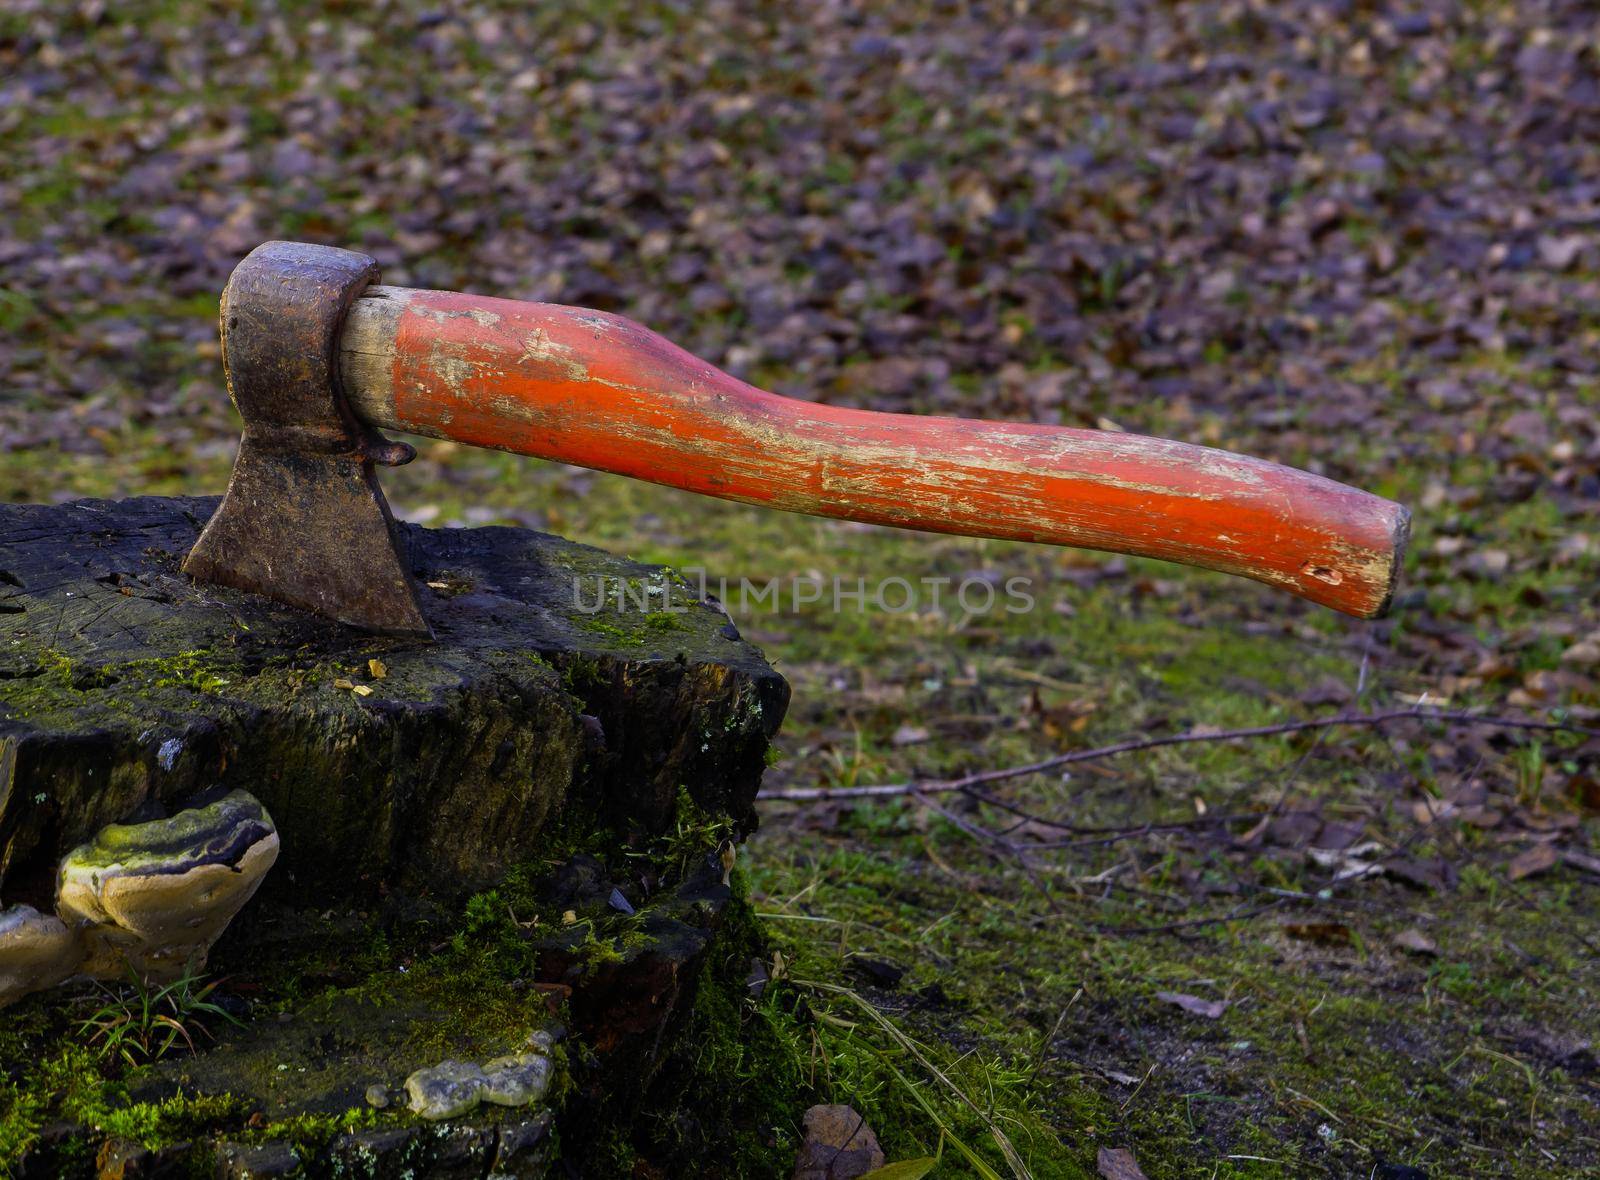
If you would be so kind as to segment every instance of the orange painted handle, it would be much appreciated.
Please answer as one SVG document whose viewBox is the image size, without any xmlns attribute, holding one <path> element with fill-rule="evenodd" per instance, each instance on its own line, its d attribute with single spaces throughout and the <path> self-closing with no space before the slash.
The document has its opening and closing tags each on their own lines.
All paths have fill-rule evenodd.
<svg viewBox="0 0 1600 1180">
<path fill-rule="evenodd" d="M 718 497 L 817 515 L 949 533 L 1061 544 L 1165 559 L 1252 578 L 1346 613 L 1367 618 L 1382 613 L 1392 595 L 1408 529 L 1409 513 L 1395 503 L 1304 471 L 1222 451 L 1142 436 L 1039 425 L 882 413 L 800 402 L 751 387 L 621 316 L 569 307 L 380 285 L 356 302 L 340 340 L 344 392 L 357 413 L 373 425 L 576 464 Z"/>
</svg>

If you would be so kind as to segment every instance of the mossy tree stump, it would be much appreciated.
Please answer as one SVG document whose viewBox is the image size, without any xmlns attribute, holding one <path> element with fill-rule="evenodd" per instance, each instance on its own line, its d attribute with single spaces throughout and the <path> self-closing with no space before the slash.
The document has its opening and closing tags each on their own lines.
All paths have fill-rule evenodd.
<svg viewBox="0 0 1600 1180">
<path fill-rule="evenodd" d="M 519 529 L 402 529 L 435 643 L 369 636 L 249 594 L 192 583 L 177 568 L 216 500 L 142 498 L 55 506 L 0 506 L 0 898 L 47 905 L 59 856 L 104 826 L 218 785 L 246 788 L 267 804 L 284 838 L 271 889 L 303 899 L 396 890 L 453 898 L 494 881 L 507 866 L 535 851 L 546 825 L 570 817 L 654 833 L 670 821 L 680 786 L 702 807 L 748 828 L 766 751 L 787 704 L 787 686 L 725 618 L 669 573 L 549 536 Z"/>
<path fill-rule="evenodd" d="M 21 1175 L 156 1174 L 169 1164 L 229 1176 L 545 1175 L 555 1126 L 574 1151 L 626 1136 L 637 1112 L 685 1100 L 686 1025 L 737 1006 L 759 935 L 728 883 L 721 842 L 755 825 L 754 799 L 789 688 L 724 617 L 668 571 L 522 529 L 401 530 L 434 642 L 372 637 L 246 593 L 192 583 L 177 568 L 217 500 L 147 498 L 0 508 L 0 904 L 51 910 L 60 859 L 108 824 L 155 819 L 224 790 L 244 789 L 266 805 L 281 841 L 277 864 L 211 955 L 242 1025 L 214 1024 L 198 1050 L 128 1069 L 87 1047 L 71 990 L 35 993 L 0 1016 L 0 1142 L 22 1143 Z M 478 1062 L 514 1050 L 536 1029 L 557 1038 L 562 1065 L 553 1108 L 486 1108 L 446 1123 L 425 1123 L 393 1102 L 377 1110 L 366 1095 L 446 1058 Z"/>
</svg>

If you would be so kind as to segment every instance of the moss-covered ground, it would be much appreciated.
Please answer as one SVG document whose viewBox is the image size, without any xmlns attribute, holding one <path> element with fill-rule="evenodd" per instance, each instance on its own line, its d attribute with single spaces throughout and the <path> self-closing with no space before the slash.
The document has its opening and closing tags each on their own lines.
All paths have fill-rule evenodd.
<svg viewBox="0 0 1600 1180">
<path fill-rule="evenodd" d="M 581 1160 L 604 1149 L 629 1162 L 641 1153 L 678 1162 L 711 1145 L 705 1131 L 676 1125 L 677 1098 L 687 1090 L 709 1095 L 721 1078 L 701 1062 L 701 1049 L 782 1068 L 772 1032 L 738 1004 L 748 963 L 764 947 L 742 872 L 720 925 L 727 927 L 683 1017 L 692 1032 L 655 1093 L 640 1086 L 639 1061 L 603 1067 L 596 1084 L 586 1042 L 562 1038 L 569 1020 L 562 990 L 537 983 L 537 963 L 557 949 L 586 976 L 662 945 L 646 927 L 648 914 L 687 916 L 675 890 L 693 875 L 717 872 L 711 860 L 734 830 L 733 821 L 703 812 L 683 793 L 673 825 L 655 838 L 614 831 L 575 815 L 549 834 L 547 854 L 513 869 L 498 885 L 450 909 L 411 900 L 386 912 L 335 905 L 320 913 L 260 905 L 239 919 L 199 982 L 175 985 L 204 1002 L 164 1003 L 158 984 L 76 984 L 28 997 L 7 1010 L 0 1026 L 0 1175 L 30 1154 L 32 1174 L 89 1175 L 97 1143 L 107 1136 L 152 1150 L 175 1149 L 196 1176 L 213 1174 L 213 1143 L 288 1143 L 312 1161 L 342 1132 L 416 1127 L 399 1085 L 412 1070 L 447 1059 L 481 1061 L 519 1050 L 541 1028 L 558 1038 L 556 1082 L 542 1104 L 561 1112 L 575 1083 L 603 1088 L 568 1134 Z M 584 891 L 592 873 L 634 885 L 646 874 L 665 903 L 624 914 Z M 749 1109 L 756 1124 L 788 1121 L 803 1088 L 771 1082 L 761 1103 L 723 1102 L 729 1112 Z M 471 1115 L 475 1125 L 522 1119 L 534 1111 L 485 1107 Z M 744 1157 L 768 1156 L 783 1136 L 769 1125 Z M 371 1086 L 388 1086 L 393 1099 L 380 1108 L 367 1099 Z M 81 1129 L 63 1140 L 50 1129 L 65 1123 Z M 151 1036 L 106 1036 L 106 1026 Z M 753 1031 L 749 1044 L 735 1032 L 744 1023 Z M 731 1124 L 706 1117 L 720 1133 Z"/>
<path fill-rule="evenodd" d="M 731 584 L 728 606 L 796 689 L 767 786 L 779 790 L 946 778 L 1131 738 L 1424 704 L 1594 727 L 1600 659 L 1600 426 L 1594 364 L 1600 267 L 1593 231 L 1597 76 L 1591 5 L 1565 0 L 1420 5 L 1287 3 L 837 5 L 612 3 L 392 5 L 67 5 L 23 0 L 0 17 L 8 156 L 0 306 L 9 396 L 0 402 L 0 494 L 15 500 L 221 490 L 231 454 L 213 326 L 216 293 L 236 257 L 265 237 L 299 237 L 372 250 L 390 281 L 598 306 L 628 314 L 759 384 L 833 402 L 1144 430 L 1312 467 L 1411 504 L 1417 531 L 1393 621 L 1353 624 L 1246 585 L 1145 563 L 812 521 L 691 499 L 602 476 L 425 441 L 418 463 L 383 476 L 400 515 L 434 524 L 525 523 Z M 990 784 L 985 793 L 808 805 L 772 802 L 740 861 L 779 976 L 755 1002 L 701 1004 L 684 1093 L 747 1095 L 738 1124 L 693 1125 L 708 1100 L 666 1114 L 651 1142 L 703 1144 L 702 1171 L 783 1176 L 801 1100 L 854 1102 L 896 1159 L 945 1149 L 936 1175 L 1094 1176 L 1100 1146 L 1129 1146 L 1150 1178 L 1600 1176 L 1600 1105 L 1596 747 L 1590 735 L 1416 722 L 1150 749 Z M 835 579 L 1029 580 L 1030 611 L 833 607 Z M 30 1052 L 23 1009 L 0 1015 L 9 1063 Z M 735 599 L 740 578 L 782 584 L 785 608 Z M 649 1176 L 651 1151 L 620 1143 L 611 1155 Z"/>
</svg>

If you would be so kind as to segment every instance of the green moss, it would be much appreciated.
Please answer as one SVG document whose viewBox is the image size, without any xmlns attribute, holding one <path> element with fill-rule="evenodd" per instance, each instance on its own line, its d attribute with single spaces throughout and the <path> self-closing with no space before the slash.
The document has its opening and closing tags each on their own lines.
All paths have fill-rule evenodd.
<svg viewBox="0 0 1600 1180">
<path fill-rule="evenodd" d="M 696 862 L 722 848 L 734 835 L 735 825 L 729 817 L 709 812 L 699 805 L 685 786 L 680 785 L 675 798 L 675 809 L 672 827 L 652 840 L 642 856 L 669 881 L 681 880 Z"/>
<path fill-rule="evenodd" d="M 250 1111 L 244 1103 L 229 1094 L 178 1093 L 154 1102 L 130 1100 L 127 1085 L 106 1075 L 103 1061 L 82 1045 L 67 1044 L 26 1069 L 20 1078 L 0 1084 L 0 1169 L 18 1161 L 36 1140 L 40 1129 L 48 1122 L 63 1120 L 78 1122 L 106 1136 L 125 1139 L 150 1148 L 192 1139 L 221 1127 L 241 1125 Z"/>
<path fill-rule="evenodd" d="M 27 716 L 47 703 L 53 703 L 63 694 L 81 691 L 74 662 L 69 655 L 52 648 L 47 648 L 35 654 L 33 668 L 9 682 L 4 703 L 7 711 L 17 716 Z"/>
<path fill-rule="evenodd" d="M 803 1024 L 775 993 L 760 1001 L 751 998 L 745 983 L 752 960 L 765 954 L 765 941 L 741 888 L 725 910 L 715 956 L 697 976 L 685 1026 L 637 1108 L 639 1113 L 631 1128 L 615 1124 L 597 1127 L 580 1145 L 586 1158 L 599 1151 L 621 1168 L 639 1156 L 667 1174 L 681 1174 L 697 1160 L 712 1176 L 761 1177 L 786 1174 L 793 1162 L 800 1116 L 812 1093 L 804 1077 Z"/>
<path fill-rule="evenodd" d="M 643 646 L 646 636 L 638 630 L 626 628 L 608 618 L 590 616 L 582 619 L 581 625 L 585 630 L 621 645 L 630 646 Z"/>
<path fill-rule="evenodd" d="M 213 695 L 229 685 L 229 675 L 237 671 L 237 658 L 189 649 L 172 656 L 85 666 L 57 649 L 45 646 L 33 654 L 35 673 L 6 682 L 3 704 L 9 714 L 21 718 L 45 717 L 79 707 L 88 696 L 116 710 L 127 710 L 135 699 L 152 689 L 179 688 Z"/>
<path fill-rule="evenodd" d="M 229 680 L 209 666 L 213 658 L 200 651 L 189 651 L 161 663 L 165 666 L 153 676 L 151 683 L 157 687 L 176 686 L 204 693 L 214 693 L 228 686 Z M 133 666 L 127 666 L 127 670 L 132 671 Z"/>
<path fill-rule="evenodd" d="M 230 1095 L 179 1095 L 156 1102 L 131 1102 L 120 1106 L 103 1091 L 92 1100 L 81 1104 L 66 1103 L 63 1108 L 64 1114 L 110 1136 L 130 1140 L 151 1148 L 192 1139 L 196 1135 L 214 1131 L 217 1127 L 239 1122 L 249 1114 L 247 1104 Z"/>
<path fill-rule="evenodd" d="M 364 1105 L 332 1114 L 304 1113 L 272 1121 L 258 1128 L 248 1128 L 232 1137 L 235 1141 L 245 1143 L 257 1142 L 270 1143 L 287 1142 L 293 1146 L 302 1159 L 313 1159 L 339 1135 L 392 1125 L 403 1125 L 407 1120 L 399 1111 L 390 1110 L 384 1111 Z"/>
<path fill-rule="evenodd" d="M 0 1082 L 0 1161 L 17 1161 L 33 1145 L 46 1117 L 49 1104 L 48 1096 L 36 1086 Z"/>
</svg>

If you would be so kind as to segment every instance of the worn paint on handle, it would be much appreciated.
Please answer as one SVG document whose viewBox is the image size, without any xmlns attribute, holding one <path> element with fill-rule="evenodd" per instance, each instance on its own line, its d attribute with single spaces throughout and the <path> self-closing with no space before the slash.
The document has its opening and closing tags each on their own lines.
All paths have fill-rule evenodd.
<svg viewBox="0 0 1600 1180">
<path fill-rule="evenodd" d="M 1408 529 L 1408 512 L 1392 502 L 1310 473 L 1209 448 L 1135 435 L 1015 423 L 882 413 L 795 401 L 743 383 L 628 319 L 598 311 L 453 293 L 373 286 L 351 311 L 341 343 L 345 396 L 372 425 L 571 463 L 732 500 L 818 515 L 941 532 L 1068 545 L 1159 558 L 1252 578 L 1349 614 L 1367 618 L 1382 613 L 1392 595 Z"/>
</svg>

